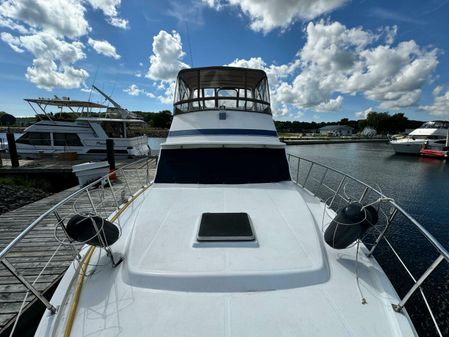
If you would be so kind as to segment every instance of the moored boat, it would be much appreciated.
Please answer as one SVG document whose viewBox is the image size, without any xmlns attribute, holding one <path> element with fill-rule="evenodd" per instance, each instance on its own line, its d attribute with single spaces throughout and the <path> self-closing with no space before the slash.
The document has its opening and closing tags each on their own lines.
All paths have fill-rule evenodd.
<svg viewBox="0 0 449 337">
<path fill-rule="evenodd" d="M 99 89 L 94 86 L 105 98 L 111 101 L 114 107 L 108 107 L 102 104 L 87 101 L 71 100 L 67 97 L 50 99 L 39 98 L 35 99 L 25 99 L 37 114 L 37 111 L 33 105 L 38 107 L 44 115 L 37 115 L 45 118 L 25 129 L 23 134 L 16 140 L 18 154 L 24 157 L 32 157 L 43 154 L 57 154 L 67 152 L 72 152 L 91 158 L 104 158 L 106 154 L 106 140 L 111 138 L 114 142 L 114 151 L 116 156 L 137 157 L 144 156 L 149 153 L 148 140 L 143 131 L 144 121 L 138 118 L 132 113 L 122 107 Z M 71 113 L 75 112 L 82 115 L 74 120 L 63 120 L 56 118 L 54 114 L 47 112 L 48 107 L 54 107 L 62 110 L 66 109 Z M 59 117 L 65 114 L 58 113 Z"/>
<path fill-rule="evenodd" d="M 395 152 L 399 154 L 410 154 L 419 155 L 422 147 L 424 143 L 433 144 L 433 143 L 446 138 L 449 127 L 449 121 L 444 121 L 437 120 L 435 121 L 430 121 L 425 123 L 420 127 L 416 129 L 409 133 L 406 137 L 395 139 L 390 139 L 390 144 Z"/>
</svg>

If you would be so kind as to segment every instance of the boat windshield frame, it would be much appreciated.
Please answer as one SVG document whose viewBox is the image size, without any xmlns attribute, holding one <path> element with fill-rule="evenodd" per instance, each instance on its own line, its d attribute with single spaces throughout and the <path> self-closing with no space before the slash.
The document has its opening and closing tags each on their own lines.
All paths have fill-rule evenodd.
<svg viewBox="0 0 449 337">
<path fill-rule="evenodd" d="M 263 70 L 232 67 L 207 67 L 205 68 L 185 69 L 180 71 L 177 78 L 174 97 L 174 115 L 192 112 L 208 110 L 235 110 L 262 113 L 271 115 L 270 98 L 267 75 Z"/>
</svg>

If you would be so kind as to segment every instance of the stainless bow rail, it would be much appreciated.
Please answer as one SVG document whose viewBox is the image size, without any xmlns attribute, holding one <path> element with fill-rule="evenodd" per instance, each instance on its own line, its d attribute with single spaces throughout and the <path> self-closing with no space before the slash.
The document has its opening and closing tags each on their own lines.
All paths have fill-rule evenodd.
<svg viewBox="0 0 449 337">
<path fill-rule="evenodd" d="M 52 304 L 36 286 L 48 268 L 51 268 L 53 262 L 61 266 L 61 261 L 69 262 L 61 270 L 61 274 L 72 261 L 80 261 L 82 245 L 71 240 L 65 230 L 65 223 L 73 214 L 86 213 L 107 218 L 115 211 L 119 211 L 128 200 L 133 195 L 150 184 L 150 171 L 155 163 L 156 159 L 144 158 L 130 163 L 76 191 L 47 210 L 29 225 L 0 252 L 0 263 L 25 287 L 26 292 L 12 328 L 11 335 L 12 335 L 30 294 L 34 295 L 53 314 L 57 312 L 57 308 Z M 31 281 L 18 270 L 10 260 L 14 258 L 14 254 L 20 254 L 21 244 L 28 244 L 37 240 L 42 240 L 42 233 L 53 231 L 54 240 L 46 239 L 45 245 L 55 247 L 47 261 L 45 254 L 36 263 L 39 267 L 43 265 L 37 276 Z M 120 179 L 116 183 L 112 181 L 115 175 Z M 14 251 L 19 248 L 19 252 Z"/>
<path fill-rule="evenodd" d="M 406 304 L 410 299 L 418 290 L 423 300 L 438 335 L 443 336 L 435 315 L 423 290 L 422 286 L 424 282 L 444 260 L 449 262 L 449 253 L 423 226 L 392 199 L 387 197 L 379 190 L 350 175 L 322 164 L 291 154 L 287 154 L 288 159 L 293 180 L 300 186 L 306 189 L 317 197 L 326 202 L 327 206 L 334 210 L 350 201 L 358 201 L 362 203 L 368 203 L 379 198 L 383 200 L 383 209 L 387 209 L 384 225 L 382 229 L 377 231 L 374 242 L 368 251 L 367 256 L 371 257 L 382 241 L 385 242 L 413 282 L 412 286 L 401 299 L 399 303 L 392 304 L 393 309 L 398 312 L 401 312 Z M 415 277 L 386 236 L 387 231 L 397 222 L 398 215 L 418 230 L 418 231 L 433 248 L 439 255 L 420 276 Z M 357 194 L 347 195 L 354 192 L 354 190 L 359 190 Z M 347 186 L 350 186 L 350 192 L 347 192 Z M 336 187 L 330 186 L 332 181 Z M 341 202 L 339 206 L 337 205 L 340 198 Z"/>
</svg>

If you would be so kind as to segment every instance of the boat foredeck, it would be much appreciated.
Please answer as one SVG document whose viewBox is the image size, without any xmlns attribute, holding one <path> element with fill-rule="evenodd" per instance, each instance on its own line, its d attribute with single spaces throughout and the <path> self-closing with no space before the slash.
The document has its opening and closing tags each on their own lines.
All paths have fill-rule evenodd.
<svg viewBox="0 0 449 337">
<path fill-rule="evenodd" d="M 322 244 L 320 225 L 323 214 L 323 203 L 290 182 L 216 189 L 212 186 L 154 186 L 137 199 L 131 211 L 122 213 L 123 222 L 128 224 L 123 230 L 123 236 L 113 247 L 115 253 L 125 254 L 125 261 L 116 269 L 111 268 L 104 253 L 98 249 L 94 254 L 92 266 L 84 285 L 71 335 L 82 336 L 102 336 L 118 334 L 137 336 L 155 335 L 160 336 L 214 336 L 385 336 L 411 336 L 416 335 L 406 315 L 395 312 L 391 306 L 397 296 L 390 283 L 375 260 L 360 254 L 357 263 L 355 247 L 337 251 Z M 259 247 L 194 247 L 196 217 L 203 211 L 236 211 L 246 209 L 253 220 Z M 313 271 L 308 282 L 301 283 L 301 278 L 291 279 L 286 287 L 283 272 L 295 270 L 300 274 Z M 252 271 L 259 276 L 248 283 L 242 275 L 248 276 Z M 360 292 L 357 286 L 355 270 L 358 266 Z M 167 200 L 171 207 L 162 209 L 162 201 L 167 205 Z M 263 279 L 268 274 L 277 276 L 270 279 Z M 362 304 L 361 292 L 366 299 L 366 304 Z M 205 280 L 204 275 L 216 275 Z M 196 198 L 203 195 L 201 204 Z"/>
</svg>

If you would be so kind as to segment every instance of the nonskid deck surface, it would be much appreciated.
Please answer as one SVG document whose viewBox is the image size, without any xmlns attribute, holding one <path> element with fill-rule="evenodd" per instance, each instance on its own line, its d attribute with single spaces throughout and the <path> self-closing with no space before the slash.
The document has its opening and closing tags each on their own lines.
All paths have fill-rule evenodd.
<svg viewBox="0 0 449 337">
<path fill-rule="evenodd" d="M 321 237 L 321 222 L 324 204 L 291 182 L 269 184 L 214 186 L 182 185 L 155 185 L 138 198 L 130 211 L 122 214 L 121 221 L 126 224 L 121 238 L 113 247 L 115 254 L 125 254 L 125 261 L 114 270 L 110 267 L 104 253 L 97 249 L 91 261 L 91 275 L 85 280 L 72 331 L 72 336 L 337 336 L 413 336 L 414 332 L 406 316 L 393 311 L 391 305 L 397 297 L 388 280 L 374 259 L 367 258 L 363 253 L 359 254 L 359 275 L 360 289 L 368 304 L 362 304 L 356 281 L 355 247 L 339 251 L 326 247 Z M 195 242 L 197 220 L 201 212 L 222 212 L 246 211 L 252 219 L 258 246 L 218 246 L 199 247 Z M 64 321 L 57 327 L 64 330 Z"/>
</svg>

